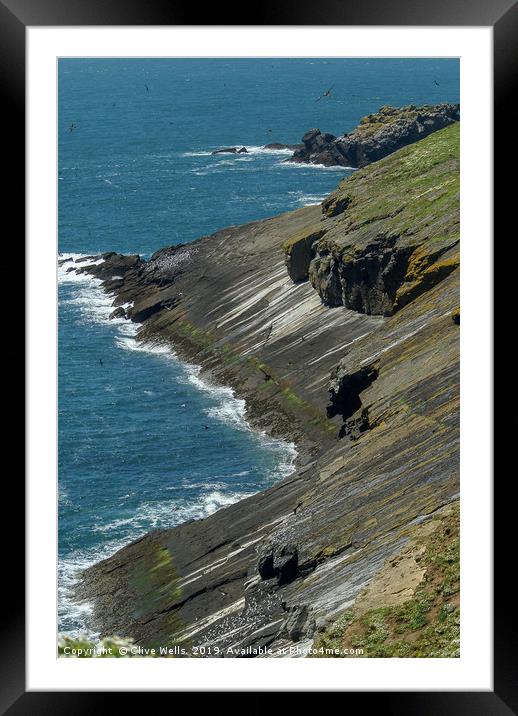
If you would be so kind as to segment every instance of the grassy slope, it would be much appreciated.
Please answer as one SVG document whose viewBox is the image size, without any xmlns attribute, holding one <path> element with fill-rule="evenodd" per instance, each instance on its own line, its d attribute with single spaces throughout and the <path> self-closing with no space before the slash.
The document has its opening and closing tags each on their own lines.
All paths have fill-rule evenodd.
<svg viewBox="0 0 518 716">
<path fill-rule="evenodd" d="M 420 567 L 425 569 L 424 575 L 411 598 L 395 605 L 370 609 L 361 613 L 362 595 L 357 599 L 357 605 L 340 616 L 334 624 L 318 635 L 314 645 L 314 649 L 340 650 L 363 649 L 362 657 L 456 657 L 460 655 L 459 645 L 460 640 L 459 587 L 460 574 L 459 553 L 459 511 L 457 506 L 443 517 L 432 535 L 416 539 L 415 544 L 423 548 L 417 559 Z M 393 563 L 386 566 L 389 570 L 395 568 Z M 363 596 L 368 597 L 369 587 Z"/>
<path fill-rule="evenodd" d="M 459 265 L 459 154 L 460 124 L 456 123 L 355 173 L 343 181 L 327 201 L 331 213 L 340 203 L 346 208 L 338 215 L 323 237 L 316 245 L 320 253 L 332 255 L 344 264 L 372 252 L 373 241 L 396 239 L 398 248 L 412 250 L 402 283 L 395 297 L 395 311 L 440 281 Z M 327 265 L 323 263 L 322 268 L 327 271 Z"/>
</svg>

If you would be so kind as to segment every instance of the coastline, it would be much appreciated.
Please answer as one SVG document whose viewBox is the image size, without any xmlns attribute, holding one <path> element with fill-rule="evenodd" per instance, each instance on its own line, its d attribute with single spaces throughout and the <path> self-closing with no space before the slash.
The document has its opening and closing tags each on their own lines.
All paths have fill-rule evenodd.
<svg viewBox="0 0 518 716">
<path fill-rule="evenodd" d="M 145 263 L 134 257 L 107 256 L 104 263 L 87 270 L 104 279 L 106 291 L 115 295 L 114 307 L 131 306 L 128 317 L 143 324 L 138 339 L 170 343 L 180 358 L 200 365 L 204 374 L 218 385 L 229 385 L 247 405 L 247 418 L 254 428 L 296 443 L 299 452 L 296 472 L 267 490 L 221 510 L 206 518 L 149 534 L 86 571 L 77 596 L 95 600 L 94 618 L 102 633 L 133 637 L 138 644 L 150 645 L 173 639 L 175 643 L 251 647 L 310 644 L 316 631 L 353 603 L 386 562 L 405 547 L 413 528 L 458 498 L 458 327 L 451 315 L 458 307 L 458 269 L 456 264 L 412 288 L 411 300 L 391 315 L 371 315 L 339 305 L 326 305 L 321 258 L 319 282 L 292 281 L 287 271 L 284 245 L 296 236 L 305 239 L 318 223 L 332 237 L 345 217 L 326 214 L 326 202 L 270 219 L 224 230 L 187 246 L 164 249 Z M 389 214 L 378 221 L 387 226 L 394 218 Z M 359 176 L 369 178 L 383 163 Z"/>
<path fill-rule="evenodd" d="M 104 292 L 101 281 L 88 273 L 67 272 L 71 262 L 81 265 L 100 265 L 102 260 L 84 262 L 88 254 L 60 253 L 58 259 L 61 264 L 58 268 L 58 284 L 72 283 L 82 288 L 83 296 L 71 299 L 75 301 L 81 300 L 87 307 L 89 319 L 107 328 L 113 328 L 114 341 L 120 350 L 137 351 L 164 358 L 179 365 L 185 377 L 180 380 L 190 383 L 199 392 L 208 394 L 216 404 L 208 412 L 214 419 L 235 426 L 235 430 L 246 430 L 254 433 L 259 443 L 278 454 L 277 481 L 289 475 L 296 469 L 295 464 L 298 454 L 293 443 L 270 437 L 263 431 L 254 429 L 248 422 L 244 402 L 235 396 L 230 387 L 208 383 L 210 376 L 200 377 L 201 366 L 181 360 L 170 345 L 140 342 L 137 337 L 138 325 L 120 318 L 108 319 L 113 310 L 113 298 Z M 97 640 L 100 632 L 93 632 L 87 627 L 94 603 L 84 602 L 78 604 L 73 597 L 81 572 L 103 560 L 108 559 L 121 549 L 144 536 L 150 529 L 136 527 L 136 533 L 132 537 L 111 539 L 102 546 L 72 554 L 59 560 L 59 613 L 62 618 L 80 622 L 84 626 L 76 634 Z M 199 519 L 253 494 L 256 490 L 252 488 L 247 492 L 219 491 L 195 501 L 187 510 L 175 508 L 175 513 L 171 512 L 172 525 L 195 518 Z M 65 493 L 59 490 L 59 500 L 68 499 Z M 94 529 L 106 531 L 110 525 Z"/>
</svg>

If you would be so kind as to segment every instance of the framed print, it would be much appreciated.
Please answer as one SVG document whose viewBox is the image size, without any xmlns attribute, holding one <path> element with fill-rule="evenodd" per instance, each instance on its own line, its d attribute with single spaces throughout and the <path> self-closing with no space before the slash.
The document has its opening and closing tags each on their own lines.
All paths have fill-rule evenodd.
<svg viewBox="0 0 518 716">
<path fill-rule="evenodd" d="M 97 691 L 344 691 L 383 700 L 383 708 L 411 713 L 513 713 L 517 703 L 504 596 L 493 621 L 492 344 L 492 130 L 507 115 L 516 7 L 483 8 L 460 3 L 448 8 L 364 4 L 361 9 L 330 8 L 323 18 L 302 8 L 297 25 L 282 6 L 232 24 L 191 24 L 191 14 L 164 6 L 30 5 L 12 2 L 2 4 L 2 84 L 21 133 L 25 86 L 28 347 L 27 358 L 26 606 L 16 594 L 4 639 L 4 713 L 95 709 Z"/>
</svg>

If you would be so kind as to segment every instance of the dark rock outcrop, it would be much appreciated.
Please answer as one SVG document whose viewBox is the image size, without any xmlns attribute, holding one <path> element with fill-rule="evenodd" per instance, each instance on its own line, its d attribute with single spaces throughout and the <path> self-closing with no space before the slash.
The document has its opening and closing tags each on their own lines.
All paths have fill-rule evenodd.
<svg viewBox="0 0 518 716">
<path fill-rule="evenodd" d="M 292 642 L 298 642 L 309 634 L 311 634 L 314 630 L 309 608 L 305 605 L 287 608 L 287 616 L 280 630 L 280 635 L 285 637 Z"/>
<path fill-rule="evenodd" d="M 289 162 L 320 164 L 326 166 L 362 167 L 387 155 L 459 120 L 460 108 L 458 104 L 440 104 L 417 107 L 412 105 L 398 109 L 385 105 L 376 113 L 364 117 L 356 129 L 338 138 L 328 133 L 323 133 L 318 129 L 309 130 L 302 138 L 303 147 L 295 151 Z"/>
<path fill-rule="evenodd" d="M 339 436 L 351 435 L 355 438 L 362 432 L 370 428 L 368 416 L 368 408 L 364 407 L 362 401 L 362 395 L 378 377 L 378 368 L 376 364 L 363 366 L 353 373 L 345 373 L 340 365 L 333 371 L 329 388 L 330 396 L 330 404 L 327 409 L 329 418 L 341 414 L 344 424 Z"/>
<path fill-rule="evenodd" d="M 118 319 L 120 318 L 125 319 L 126 317 L 126 313 L 125 309 L 121 306 L 112 311 L 109 317 L 110 320 L 114 319 Z"/>
<path fill-rule="evenodd" d="M 240 148 L 236 147 L 228 147 L 230 148 L 225 148 L 217 150 L 211 152 L 212 155 L 225 154 L 223 153 L 239 154 L 248 153 L 248 151 L 245 146 Z"/>
<path fill-rule="evenodd" d="M 284 243 L 285 259 L 287 270 L 290 277 L 294 282 L 307 281 L 309 269 L 311 262 L 315 256 L 314 245 L 324 234 L 326 230 L 318 226 L 307 228 L 291 237 Z"/>
<path fill-rule="evenodd" d="M 298 551 L 296 546 L 287 544 L 277 547 L 262 555 L 259 560 L 257 568 L 259 574 L 262 580 L 276 579 L 279 586 L 287 584 L 295 579 L 298 573 Z"/>
</svg>

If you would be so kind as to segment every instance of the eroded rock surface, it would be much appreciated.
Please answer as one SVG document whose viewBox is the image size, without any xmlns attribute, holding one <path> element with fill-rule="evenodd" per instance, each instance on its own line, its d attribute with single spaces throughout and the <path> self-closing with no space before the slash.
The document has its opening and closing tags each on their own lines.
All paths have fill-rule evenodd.
<svg viewBox="0 0 518 716">
<path fill-rule="evenodd" d="M 187 246 L 171 247 L 157 252 L 150 260 L 106 254 L 95 263 L 71 264 L 72 270 L 88 271 L 104 280 L 105 289 L 115 295 L 114 306 L 127 306 L 128 317 L 142 322 L 139 339 L 169 343 L 181 357 L 200 365 L 206 379 L 233 387 L 246 402 L 248 419 L 254 427 L 296 442 L 299 451 L 295 472 L 269 489 L 219 511 L 209 517 L 148 534 L 85 572 L 77 596 L 94 602 L 94 623 L 101 633 L 132 637 L 142 645 L 175 644 L 216 646 L 221 649 L 311 643 L 315 629 L 351 605 L 387 562 L 406 547 L 409 528 L 458 498 L 459 327 L 453 319 L 459 304 L 457 165 L 453 126 L 406 149 L 353 175 L 325 203 L 239 227 L 230 227 Z"/>
</svg>

